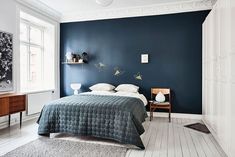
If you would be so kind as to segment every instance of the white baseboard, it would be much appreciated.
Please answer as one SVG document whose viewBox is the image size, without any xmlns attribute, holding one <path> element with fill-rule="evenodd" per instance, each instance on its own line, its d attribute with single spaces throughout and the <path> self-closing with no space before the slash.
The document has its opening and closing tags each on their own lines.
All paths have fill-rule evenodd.
<svg viewBox="0 0 235 157">
<path fill-rule="evenodd" d="M 22 118 L 22 123 L 26 121 L 27 121 L 38 118 L 39 116 L 39 114 L 33 114 L 35 115 L 26 116 Z M 20 123 L 20 122 L 19 118 L 12 118 L 11 121 L 11 126 L 15 125 Z M 5 122 L 0 123 L 0 129 L 7 128 L 8 126 L 8 121 L 3 121 Z"/>
<path fill-rule="evenodd" d="M 171 117 L 174 118 L 185 118 L 189 119 L 202 120 L 202 115 L 200 114 L 191 114 L 177 113 L 171 113 Z M 168 117 L 169 114 L 165 112 L 153 112 L 153 116 L 156 117 Z M 146 112 L 148 113 L 149 116 L 150 114 L 150 112 Z"/>
</svg>

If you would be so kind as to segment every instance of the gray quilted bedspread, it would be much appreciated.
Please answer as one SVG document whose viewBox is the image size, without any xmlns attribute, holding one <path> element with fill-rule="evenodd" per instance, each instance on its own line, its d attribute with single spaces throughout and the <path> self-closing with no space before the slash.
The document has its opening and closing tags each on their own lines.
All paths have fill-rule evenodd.
<svg viewBox="0 0 235 157">
<path fill-rule="evenodd" d="M 147 116 L 144 104 L 141 100 L 137 98 L 116 96 L 94 95 L 83 94 L 79 95 L 75 95 L 62 98 L 51 102 L 45 105 L 42 110 L 41 114 L 38 120 L 39 127 L 38 130 L 38 134 L 42 135 L 52 133 L 68 133 L 98 137 L 115 140 L 122 143 L 135 145 L 143 149 L 145 148 L 140 137 L 140 136 L 144 131 L 142 124 Z"/>
</svg>

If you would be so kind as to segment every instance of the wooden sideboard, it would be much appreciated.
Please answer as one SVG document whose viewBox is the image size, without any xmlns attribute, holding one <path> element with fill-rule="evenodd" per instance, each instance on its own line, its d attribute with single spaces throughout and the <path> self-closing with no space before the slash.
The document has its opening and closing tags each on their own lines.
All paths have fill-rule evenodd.
<svg viewBox="0 0 235 157">
<path fill-rule="evenodd" d="M 13 93 L 11 94 L 4 94 L 0 95 L 0 117 L 9 115 L 9 125 L 10 127 L 11 118 L 11 114 L 17 113 L 20 112 L 20 127 L 21 129 L 22 121 L 22 112 L 25 111 L 26 107 L 26 96 L 25 94 Z"/>
</svg>

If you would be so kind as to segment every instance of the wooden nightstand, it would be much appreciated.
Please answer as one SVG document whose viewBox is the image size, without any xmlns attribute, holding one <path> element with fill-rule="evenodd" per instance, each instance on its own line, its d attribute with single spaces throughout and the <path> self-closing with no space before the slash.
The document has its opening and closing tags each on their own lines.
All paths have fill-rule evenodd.
<svg viewBox="0 0 235 157">
<path fill-rule="evenodd" d="M 169 111 L 169 122 L 171 122 L 171 100 L 170 89 L 168 88 L 151 88 L 151 99 L 153 99 L 149 101 L 150 107 L 150 121 L 152 120 L 153 116 L 153 112 L 157 109 L 165 109 Z M 165 95 L 169 95 L 169 100 L 168 100 L 165 102 L 161 103 L 154 101 L 153 100 L 154 95 L 156 95 L 160 92 L 161 92 Z"/>
<path fill-rule="evenodd" d="M 18 94 L 14 93 L 12 94 L 6 94 L 0 95 L 0 117 L 8 115 L 9 117 L 9 125 L 10 127 L 11 115 L 12 114 L 20 112 L 20 127 L 21 129 L 22 121 L 22 112 L 25 111 L 26 107 L 26 95 L 24 94 Z"/>
</svg>

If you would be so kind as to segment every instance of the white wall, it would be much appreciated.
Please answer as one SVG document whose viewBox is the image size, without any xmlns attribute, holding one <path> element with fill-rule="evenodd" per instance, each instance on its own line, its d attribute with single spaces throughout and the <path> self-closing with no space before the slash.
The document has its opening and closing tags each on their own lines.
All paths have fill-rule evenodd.
<svg viewBox="0 0 235 157">
<path fill-rule="evenodd" d="M 230 113 L 231 115 L 230 124 L 232 124 L 231 127 L 231 134 L 230 145 L 231 155 L 235 155 L 235 137 L 233 133 L 235 132 L 235 112 L 234 114 L 235 108 L 235 102 L 233 98 L 234 98 L 235 94 L 235 18 L 235 1 L 233 0 L 229 1 L 231 2 L 231 17 L 229 18 L 233 19 L 231 21 L 231 56 L 230 54 L 231 60 L 231 80 L 232 84 L 231 91 L 230 91 L 232 96 L 231 97 L 232 100 L 230 101 L 232 102 L 231 105 Z"/>
<path fill-rule="evenodd" d="M 19 37 L 17 36 L 18 32 L 17 21 L 18 20 L 17 13 L 17 8 L 16 4 L 14 0 L 1 0 L 0 5 L 0 30 L 3 31 L 8 32 L 13 34 L 13 76 L 14 90 L 17 91 L 17 71 L 16 67 L 18 67 L 19 63 L 17 59 L 19 56 L 17 52 L 19 52 Z M 7 117 L 1 117 L 0 120 L 0 127 L 1 125 L 1 124 L 5 124 L 7 120 Z"/>
<path fill-rule="evenodd" d="M 235 54 L 235 48 L 234 50 L 235 42 L 235 8 L 235 4 L 234 0 L 218 0 L 217 2 L 203 24 L 203 113 L 204 117 L 203 119 L 212 132 L 215 137 L 226 153 L 231 157 L 235 157 L 235 138 L 232 133 L 235 132 L 235 119 L 234 114 L 235 110 L 233 98 L 235 95 Z"/>
<path fill-rule="evenodd" d="M 14 87 L 16 87 L 16 83 L 17 83 L 16 78 L 16 69 L 18 62 L 17 64 L 17 60 L 15 60 L 18 56 L 18 54 L 16 53 L 19 48 L 18 45 L 18 36 L 16 36 L 18 29 L 16 24 L 17 22 L 17 13 L 16 4 L 14 0 L 1 0 L 0 5 L 0 30 L 3 31 L 8 32 L 13 34 L 13 40 L 14 46 L 13 44 L 14 52 L 13 56 L 14 64 L 13 72 L 14 74 Z M 14 89 L 17 90 L 16 88 Z"/>
<path fill-rule="evenodd" d="M 14 0 L 1 0 L 0 3 L 0 30 L 3 31 L 8 32 L 13 34 L 13 50 L 14 48 L 13 55 L 13 73 L 14 91 L 12 92 L 19 92 L 19 85 L 20 79 L 19 70 L 20 66 L 19 57 L 19 26 L 20 14 L 20 10 L 22 10 L 34 16 L 36 16 L 51 23 L 56 26 L 56 48 L 55 46 L 56 52 L 55 66 L 56 68 L 56 88 L 53 94 L 52 95 L 53 99 L 59 98 L 59 45 L 59 22 L 48 17 L 44 15 L 40 14 L 40 11 L 33 10 L 25 6 L 19 4 Z M 6 116 L 4 117 L 0 117 L 0 128 L 8 126 L 7 125 L 8 117 Z M 19 121 L 19 114 L 14 114 L 12 117 L 12 124 L 20 122 Z M 26 120 L 36 116 L 26 116 L 26 112 L 23 115 L 23 120 Z"/>
</svg>

